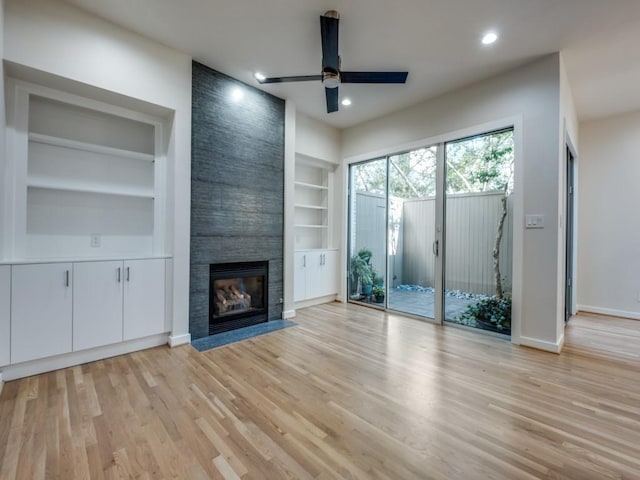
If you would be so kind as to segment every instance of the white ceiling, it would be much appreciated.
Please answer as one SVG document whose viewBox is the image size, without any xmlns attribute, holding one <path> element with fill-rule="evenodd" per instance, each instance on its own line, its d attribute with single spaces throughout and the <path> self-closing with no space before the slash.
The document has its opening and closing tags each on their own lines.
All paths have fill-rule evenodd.
<svg viewBox="0 0 640 480">
<path fill-rule="evenodd" d="M 563 51 L 580 118 L 592 118 L 640 108 L 640 0 L 248 0 L 66 0 L 78 7 L 191 55 L 195 60 L 280 97 L 293 100 L 300 111 L 336 127 L 347 127 L 414 104 L 506 70 L 548 53 Z M 343 70 L 406 70 L 410 71 L 407 85 L 340 85 L 340 95 L 351 97 L 353 104 L 336 113 L 326 114 L 323 86 L 318 82 L 258 85 L 252 77 L 257 70 L 270 76 L 318 74 L 321 68 L 320 15 L 331 8 L 340 11 L 340 50 Z M 489 47 L 480 45 L 482 34 L 491 28 L 500 34 L 499 42 Z"/>
</svg>

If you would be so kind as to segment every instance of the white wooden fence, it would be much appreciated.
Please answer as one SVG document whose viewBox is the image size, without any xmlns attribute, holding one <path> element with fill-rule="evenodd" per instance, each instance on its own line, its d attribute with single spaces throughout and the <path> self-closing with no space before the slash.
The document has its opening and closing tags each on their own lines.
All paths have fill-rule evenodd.
<svg viewBox="0 0 640 480">
<path fill-rule="evenodd" d="M 501 209 L 502 192 L 484 192 L 480 193 L 447 195 L 446 204 L 446 233 L 445 288 L 449 290 L 460 290 L 471 293 L 491 295 L 495 293 L 495 283 L 492 252 L 494 246 Z M 415 200 L 404 200 L 392 197 L 390 203 L 391 208 L 389 238 L 389 280 L 391 285 L 412 284 L 427 286 L 434 286 L 435 259 L 432 252 L 432 247 L 435 237 L 435 199 L 431 197 Z M 365 246 L 373 251 L 372 263 L 378 272 L 384 272 L 385 264 L 386 201 L 383 196 L 364 192 L 357 192 L 351 227 L 356 236 L 352 244 L 354 253 Z M 500 251 L 500 268 L 504 291 L 509 292 L 511 288 L 512 256 L 513 207 L 511 197 L 507 203 L 507 211 Z"/>
</svg>

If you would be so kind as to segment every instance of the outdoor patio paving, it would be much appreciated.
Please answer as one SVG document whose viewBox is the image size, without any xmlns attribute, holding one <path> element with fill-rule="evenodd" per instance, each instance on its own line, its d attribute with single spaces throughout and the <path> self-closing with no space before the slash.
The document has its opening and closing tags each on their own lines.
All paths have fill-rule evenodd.
<svg viewBox="0 0 640 480">
<path fill-rule="evenodd" d="M 391 288 L 387 291 L 388 309 L 431 319 L 435 318 L 435 295 L 431 288 L 416 286 L 421 290 L 403 287 L 399 288 Z M 458 291 L 447 291 L 445 298 L 445 321 L 461 325 L 478 328 L 484 330 L 509 335 L 510 329 L 498 331 L 496 327 L 469 317 L 461 318 L 468 306 L 480 301 L 481 295 L 476 298 L 463 298 L 472 294 Z M 376 303 L 371 296 L 370 299 L 361 299 L 360 302 L 383 306 L 383 303 Z"/>
<path fill-rule="evenodd" d="M 426 292 L 406 290 L 391 288 L 388 291 L 388 308 L 391 309 L 429 318 L 434 318 L 435 302 L 435 297 L 433 292 Z M 476 302 L 474 299 L 461 299 L 447 296 L 445 299 L 445 320 L 456 320 L 465 309 L 466 311 L 467 306 Z"/>
</svg>

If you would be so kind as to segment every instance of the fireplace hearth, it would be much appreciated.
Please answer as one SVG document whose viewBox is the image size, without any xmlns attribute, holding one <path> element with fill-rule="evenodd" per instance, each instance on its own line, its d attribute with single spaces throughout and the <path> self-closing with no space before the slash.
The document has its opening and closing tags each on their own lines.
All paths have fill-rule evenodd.
<svg viewBox="0 0 640 480">
<path fill-rule="evenodd" d="M 209 335 L 268 321 L 268 261 L 246 262 L 210 264 L 209 311 Z"/>
</svg>

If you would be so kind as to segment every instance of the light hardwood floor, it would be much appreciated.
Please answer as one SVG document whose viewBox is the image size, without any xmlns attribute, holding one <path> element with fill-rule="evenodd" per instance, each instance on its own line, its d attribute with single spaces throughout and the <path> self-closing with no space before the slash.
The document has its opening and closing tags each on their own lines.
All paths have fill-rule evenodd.
<svg viewBox="0 0 640 480">
<path fill-rule="evenodd" d="M 345 479 L 577 479 L 640 478 L 640 322 L 589 316 L 576 317 L 567 329 L 567 344 L 561 356 L 511 345 L 507 341 L 454 328 L 441 327 L 361 307 L 334 303 L 298 311 L 297 326 L 203 353 L 186 346 L 173 349 L 162 347 L 7 383 L 0 399 L 0 479 L 142 478 Z"/>
</svg>

